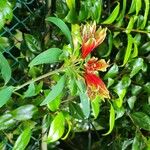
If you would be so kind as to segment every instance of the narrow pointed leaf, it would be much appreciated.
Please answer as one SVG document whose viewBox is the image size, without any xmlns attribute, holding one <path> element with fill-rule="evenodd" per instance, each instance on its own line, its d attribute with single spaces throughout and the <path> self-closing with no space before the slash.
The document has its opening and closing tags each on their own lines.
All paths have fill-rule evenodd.
<svg viewBox="0 0 150 150">
<path fill-rule="evenodd" d="M 115 122 L 115 112 L 113 107 L 111 103 L 110 111 L 109 124 L 110 128 L 109 126 L 109 131 L 107 133 L 103 134 L 105 136 L 111 133 L 113 129 Z"/>
<path fill-rule="evenodd" d="M 24 130 L 18 138 L 17 141 L 16 141 L 14 146 L 12 150 L 24 150 L 28 144 L 30 140 L 31 136 L 31 130 L 32 129 L 28 128 Z"/>
<path fill-rule="evenodd" d="M 0 106 L 1 108 L 4 104 L 8 103 L 7 102 L 10 98 L 13 91 L 13 87 L 11 86 L 4 88 L 0 90 Z"/>
<path fill-rule="evenodd" d="M 104 22 L 101 23 L 103 24 L 109 24 L 113 23 L 116 19 L 119 13 L 120 8 L 120 4 L 119 2 L 113 11 L 109 16 Z"/>
<path fill-rule="evenodd" d="M 8 62 L 1 52 L 0 53 L 0 68 L 2 76 L 5 82 L 5 84 L 7 84 L 11 77 L 11 69 Z"/>
<path fill-rule="evenodd" d="M 45 19 L 47 20 L 46 21 L 52 22 L 54 24 L 58 27 L 60 28 L 60 29 L 66 37 L 69 42 L 71 45 L 71 46 L 73 50 L 73 45 L 71 33 L 69 29 L 65 23 L 60 19 L 55 17 L 49 17 Z"/>
<path fill-rule="evenodd" d="M 62 53 L 62 50 L 58 48 L 51 48 L 41 53 L 37 56 L 30 62 L 29 67 L 32 67 L 36 65 L 44 64 L 55 63 L 60 61 L 59 58 L 59 57 Z"/>
<path fill-rule="evenodd" d="M 55 86 L 53 86 L 51 91 L 50 92 L 41 104 L 42 105 L 40 106 L 45 105 L 53 101 L 54 99 L 55 101 L 55 99 L 62 91 L 65 85 L 66 77 L 65 75 L 61 77 L 61 78 Z"/>
</svg>

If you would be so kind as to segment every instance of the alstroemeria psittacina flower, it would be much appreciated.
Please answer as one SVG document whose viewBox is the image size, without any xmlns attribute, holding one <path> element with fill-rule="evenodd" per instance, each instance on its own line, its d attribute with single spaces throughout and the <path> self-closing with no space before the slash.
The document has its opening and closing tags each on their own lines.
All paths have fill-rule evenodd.
<svg viewBox="0 0 150 150">
<path fill-rule="evenodd" d="M 86 71 L 90 72 L 99 71 L 106 71 L 107 67 L 109 66 L 108 63 L 109 62 L 107 62 L 103 59 L 98 60 L 97 58 L 93 57 L 85 64 Z"/>
<path fill-rule="evenodd" d="M 106 87 L 104 83 L 101 79 L 102 78 L 100 78 L 96 75 L 91 73 L 87 73 L 87 71 L 84 75 L 85 80 L 87 85 L 87 92 L 90 98 L 93 99 L 98 95 L 104 98 L 110 98 L 109 93 L 109 92 Z"/>
<path fill-rule="evenodd" d="M 91 51 L 103 42 L 106 36 L 106 32 L 107 28 L 102 29 L 101 26 L 99 27 L 97 31 L 96 30 L 96 22 L 94 22 L 94 23 L 90 25 L 91 24 L 87 24 L 82 27 L 82 57 L 83 59 L 87 57 L 86 56 L 90 53 L 91 53 Z"/>
<path fill-rule="evenodd" d="M 87 92 L 90 98 L 93 99 L 98 95 L 104 98 L 110 98 L 108 89 L 107 88 L 102 80 L 98 75 L 97 77 L 97 71 L 106 71 L 106 68 L 109 66 L 108 63 L 106 63 L 104 59 L 98 60 L 97 58 L 93 57 L 85 64 L 85 71 L 84 78 L 87 85 Z"/>
</svg>

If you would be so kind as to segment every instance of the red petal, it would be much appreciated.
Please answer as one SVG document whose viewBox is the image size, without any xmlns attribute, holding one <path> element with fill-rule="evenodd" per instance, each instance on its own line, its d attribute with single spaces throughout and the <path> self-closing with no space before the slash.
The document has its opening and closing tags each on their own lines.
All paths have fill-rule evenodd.
<svg viewBox="0 0 150 150">
<path fill-rule="evenodd" d="M 85 59 L 88 54 L 92 52 L 91 51 L 95 48 L 96 42 L 94 38 L 90 38 L 85 44 L 83 41 L 82 48 L 82 58 Z"/>
</svg>

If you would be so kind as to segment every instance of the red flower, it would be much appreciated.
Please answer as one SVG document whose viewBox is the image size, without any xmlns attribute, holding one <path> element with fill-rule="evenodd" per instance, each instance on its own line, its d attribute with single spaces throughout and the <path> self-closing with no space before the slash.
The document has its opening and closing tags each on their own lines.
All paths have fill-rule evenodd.
<svg viewBox="0 0 150 150">
<path fill-rule="evenodd" d="M 83 59 L 87 57 L 86 56 L 90 53 L 91 53 L 91 51 L 103 42 L 106 36 L 106 30 L 107 30 L 106 28 L 102 29 L 100 26 L 96 32 L 96 24 L 94 21 L 94 23 L 90 25 L 91 24 L 87 24 L 83 26 L 82 33 L 82 57 Z"/>
<path fill-rule="evenodd" d="M 87 72 L 102 71 L 106 71 L 106 68 L 109 66 L 107 62 L 103 59 L 98 60 L 97 58 L 93 57 L 86 63 L 85 67 Z"/>
<path fill-rule="evenodd" d="M 104 98 L 110 98 L 109 93 L 109 92 L 106 87 L 104 83 L 101 79 L 102 78 L 100 78 L 96 75 L 91 73 L 87 73 L 87 71 L 84 75 L 84 78 L 87 85 L 87 91 L 90 98 L 93 99 L 98 95 Z"/>
</svg>

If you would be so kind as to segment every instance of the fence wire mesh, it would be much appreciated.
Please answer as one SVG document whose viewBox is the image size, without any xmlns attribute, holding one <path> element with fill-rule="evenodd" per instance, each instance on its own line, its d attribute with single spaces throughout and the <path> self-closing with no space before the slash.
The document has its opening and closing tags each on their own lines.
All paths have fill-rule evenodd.
<svg viewBox="0 0 150 150">
<path fill-rule="evenodd" d="M 42 26 L 41 21 L 42 19 L 44 23 L 44 17 L 43 17 L 46 13 L 45 14 L 46 8 L 45 10 L 46 4 L 47 3 L 43 0 L 17 0 L 13 7 L 13 18 L 11 22 L 6 24 L 0 32 L 0 50 L 4 55 L 7 59 L 12 69 L 13 74 L 12 72 L 11 84 L 16 84 L 24 80 L 25 76 L 24 71 L 25 67 L 26 67 L 24 63 L 23 58 L 21 54 L 22 53 L 19 48 L 21 46 L 22 40 L 20 41 L 18 37 L 20 34 L 29 33 L 29 34 L 35 31 L 40 29 L 39 26 Z"/>
</svg>

